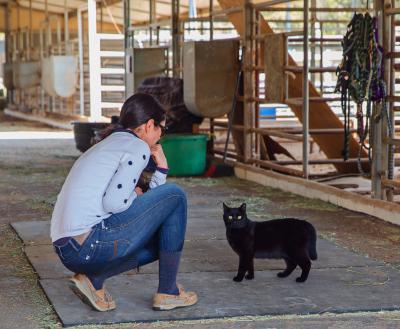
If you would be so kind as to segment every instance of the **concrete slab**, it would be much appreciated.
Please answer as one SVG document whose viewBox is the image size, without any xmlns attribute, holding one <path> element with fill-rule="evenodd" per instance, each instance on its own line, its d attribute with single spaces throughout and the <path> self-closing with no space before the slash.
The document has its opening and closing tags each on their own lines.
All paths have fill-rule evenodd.
<svg viewBox="0 0 400 329">
<path fill-rule="evenodd" d="M 166 320 L 197 319 L 251 315 L 304 314 L 311 314 L 327 312 L 340 313 L 345 312 L 395 310 L 400 308 L 400 277 L 397 271 L 388 267 L 366 267 L 354 269 L 339 268 L 331 269 L 317 269 L 311 272 L 309 280 L 304 284 L 294 282 L 295 275 L 285 279 L 276 278 L 276 271 L 257 271 L 255 280 L 235 284 L 232 280 L 233 272 L 222 272 L 180 273 L 179 281 L 189 288 L 197 292 L 199 296 L 199 303 L 191 308 L 179 309 L 168 312 L 156 312 L 151 309 L 151 298 L 157 286 L 157 274 L 148 274 L 128 277 L 122 276 L 109 280 L 108 287 L 116 300 L 117 308 L 114 312 L 104 313 L 93 311 L 78 299 L 67 286 L 66 279 L 47 279 L 40 282 L 64 325 L 92 324 Z"/>
<path fill-rule="evenodd" d="M 193 241 L 187 240 L 185 244 L 180 268 L 180 272 L 184 273 L 203 272 L 236 271 L 238 264 L 238 257 L 231 249 L 225 240 L 197 240 Z M 364 266 L 377 266 L 383 264 L 348 251 L 325 240 L 318 239 L 318 249 L 319 259 L 313 263 L 313 269 L 322 268 L 357 267 Z M 63 266 L 50 245 L 32 245 L 25 248 L 27 256 L 41 279 L 70 277 L 72 273 Z M 255 260 L 255 270 L 279 270 L 285 267 L 283 260 L 260 260 Z M 158 273 L 158 263 L 156 262 L 140 268 L 140 274 Z M 135 270 L 127 274 L 137 274 Z"/>
<path fill-rule="evenodd" d="M 106 314 L 94 312 L 77 298 L 67 286 L 67 279 L 72 273 L 65 269 L 54 252 L 48 238 L 49 221 L 13 223 L 13 227 L 24 241 L 27 256 L 40 277 L 40 282 L 64 325 L 68 326 L 72 325 L 170 320 L 197 319 L 253 315 L 304 314 L 326 312 L 342 312 L 388 310 L 400 309 L 400 277 L 399 272 L 381 263 L 352 252 L 323 239 L 318 239 L 318 261 L 314 262 L 310 277 L 306 284 L 299 284 L 294 281 L 299 274 L 299 268 L 288 279 L 278 279 L 275 274 L 284 267 L 283 260 L 255 260 L 256 279 L 238 284 L 232 281 L 238 265 L 238 258 L 226 242 L 224 225 L 217 212 L 210 208 L 207 215 L 199 209 L 189 215 L 185 244 L 178 281 L 199 293 L 200 300 L 199 304 L 189 309 L 175 310 L 171 312 L 154 312 L 151 308 L 151 300 L 158 283 L 158 262 L 141 267 L 140 273 L 132 271 L 108 280 L 107 284 L 118 304 L 117 310 Z"/>
<path fill-rule="evenodd" d="M 25 245 L 33 245 L 31 244 L 40 245 L 46 245 L 51 244 L 50 233 L 50 221 L 22 221 L 18 222 L 11 223 L 11 225 L 21 239 Z"/>
</svg>

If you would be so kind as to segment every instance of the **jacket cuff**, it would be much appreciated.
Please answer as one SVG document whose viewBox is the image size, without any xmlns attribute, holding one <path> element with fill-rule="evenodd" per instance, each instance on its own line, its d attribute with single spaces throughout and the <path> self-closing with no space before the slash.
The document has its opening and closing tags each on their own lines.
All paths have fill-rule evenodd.
<svg viewBox="0 0 400 329">
<path fill-rule="evenodd" d="M 157 165 L 156 170 L 164 174 L 168 174 L 169 170 L 170 169 L 166 168 L 159 167 Z"/>
</svg>

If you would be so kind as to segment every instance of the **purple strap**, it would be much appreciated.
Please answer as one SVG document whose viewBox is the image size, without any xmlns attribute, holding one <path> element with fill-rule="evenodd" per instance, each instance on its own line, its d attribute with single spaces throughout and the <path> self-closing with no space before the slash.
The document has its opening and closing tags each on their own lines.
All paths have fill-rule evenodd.
<svg viewBox="0 0 400 329">
<path fill-rule="evenodd" d="M 168 174 L 169 170 L 170 169 L 166 168 L 156 167 L 156 170 L 164 174 Z"/>
</svg>

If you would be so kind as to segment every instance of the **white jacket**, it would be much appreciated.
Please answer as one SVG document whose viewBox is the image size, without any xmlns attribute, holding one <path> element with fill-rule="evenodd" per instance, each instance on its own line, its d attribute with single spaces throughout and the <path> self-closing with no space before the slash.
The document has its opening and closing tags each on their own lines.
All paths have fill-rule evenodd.
<svg viewBox="0 0 400 329">
<path fill-rule="evenodd" d="M 128 208 L 137 196 L 134 189 L 143 170 L 147 166 L 150 155 L 150 149 L 147 143 L 127 131 L 115 132 L 91 148 L 79 157 L 72 167 L 57 198 L 51 221 L 51 237 L 53 242 L 64 237 L 76 236 L 88 232 L 95 225 L 112 214 L 122 212 Z M 165 183 L 167 175 L 156 170 L 149 185 L 151 189 Z"/>
</svg>

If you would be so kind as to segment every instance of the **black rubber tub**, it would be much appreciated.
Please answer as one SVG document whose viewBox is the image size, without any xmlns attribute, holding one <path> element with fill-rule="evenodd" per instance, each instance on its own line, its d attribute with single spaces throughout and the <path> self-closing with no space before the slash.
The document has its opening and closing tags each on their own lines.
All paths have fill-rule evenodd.
<svg viewBox="0 0 400 329">
<path fill-rule="evenodd" d="M 79 151 L 84 152 L 90 148 L 94 144 L 94 140 L 97 131 L 101 130 L 109 126 L 111 123 L 104 123 L 82 122 L 73 122 L 74 129 L 74 136 L 76 147 Z"/>
</svg>

